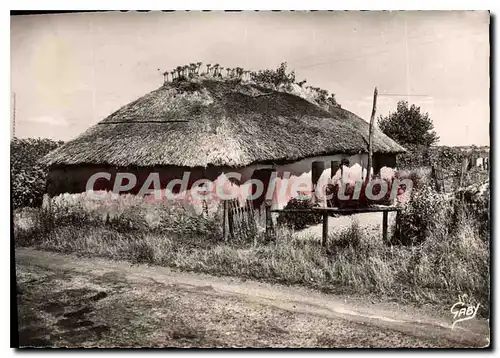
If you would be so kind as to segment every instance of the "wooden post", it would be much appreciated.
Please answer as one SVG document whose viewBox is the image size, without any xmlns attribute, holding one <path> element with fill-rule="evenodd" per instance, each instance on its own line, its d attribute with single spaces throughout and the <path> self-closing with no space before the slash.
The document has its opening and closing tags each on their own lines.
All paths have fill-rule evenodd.
<svg viewBox="0 0 500 358">
<path fill-rule="evenodd" d="M 463 183 L 464 176 L 468 166 L 468 162 L 469 162 L 468 158 L 464 158 L 462 162 L 461 170 L 459 179 L 458 188 L 461 188 Z"/>
<path fill-rule="evenodd" d="M 328 230 L 328 214 L 327 212 L 323 212 L 323 216 L 322 235 L 322 247 L 326 247 L 327 246 Z"/>
<path fill-rule="evenodd" d="M 432 164 L 431 169 L 431 178 L 433 179 L 434 183 L 435 190 L 438 192 L 441 192 L 441 184 L 440 179 L 438 174 L 438 170 L 436 166 Z"/>
<path fill-rule="evenodd" d="M 383 211 L 383 221 L 382 225 L 383 235 L 383 242 L 386 243 L 388 242 L 388 213 L 387 211 Z"/>
<path fill-rule="evenodd" d="M 225 243 L 227 240 L 227 228 L 228 222 L 227 218 L 228 214 L 228 202 L 227 200 L 223 200 L 223 239 Z"/>
<path fill-rule="evenodd" d="M 375 117 L 377 106 L 377 98 L 378 92 L 377 87 L 375 87 L 374 92 L 373 100 L 373 104 L 370 122 L 369 129 L 369 138 L 368 153 L 367 174 L 365 180 L 367 182 L 371 180 L 372 159 L 373 151 L 373 129 Z"/>
<path fill-rule="evenodd" d="M 234 211 L 232 207 L 231 206 L 233 205 L 229 205 L 229 201 L 228 203 L 228 221 L 229 235 L 231 239 L 234 239 L 234 219 L 233 214 L 234 216 Z"/>
<path fill-rule="evenodd" d="M 401 221 L 400 210 L 397 210 L 396 213 L 395 228 L 395 232 L 393 235 L 393 236 L 395 235 L 397 240 L 401 240 L 401 225 L 400 227 Z"/>
<path fill-rule="evenodd" d="M 257 234 L 256 236 L 257 231 L 256 222 L 254 214 L 253 202 L 251 200 L 247 199 L 246 204 L 247 211 L 246 211 L 248 222 L 249 230 L 254 239 L 254 244 L 256 244 Z"/>
<path fill-rule="evenodd" d="M 270 210 L 271 206 L 266 203 L 265 206 L 265 219 L 266 237 L 266 241 L 269 241 L 271 236 L 271 232 L 272 228 L 271 229 L 272 223 L 271 213 Z"/>
</svg>

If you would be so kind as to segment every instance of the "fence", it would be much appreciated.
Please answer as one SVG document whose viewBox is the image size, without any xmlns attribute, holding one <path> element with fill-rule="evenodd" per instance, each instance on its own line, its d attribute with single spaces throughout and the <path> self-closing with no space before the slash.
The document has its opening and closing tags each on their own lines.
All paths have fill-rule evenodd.
<svg viewBox="0 0 500 358">
<path fill-rule="evenodd" d="M 235 200 L 227 200 L 223 201 L 223 235 L 224 241 L 237 239 L 242 240 L 248 240 L 255 239 L 258 234 L 265 231 L 266 236 L 272 235 L 274 228 L 271 217 L 270 205 L 266 204 L 260 205 L 259 207 L 255 208 L 252 201 L 248 199 L 242 206 L 238 200 L 234 199 Z"/>
<path fill-rule="evenodd" d="M 450 193 L 467 186 L 474 182 L 486 180 L 489 174 L 488 169 L 487 162 L 483 159 L 483 165 L 478 167 L 474 166 L 474 161 L 467 157 L 464 157 L 459 166 L 454 168 L 449 169 L 447 174 L 439 162 L 432 165 L 431 168 L 431 178 L 433 181 L 436 191 L 446 193 Z"/>
</svg>

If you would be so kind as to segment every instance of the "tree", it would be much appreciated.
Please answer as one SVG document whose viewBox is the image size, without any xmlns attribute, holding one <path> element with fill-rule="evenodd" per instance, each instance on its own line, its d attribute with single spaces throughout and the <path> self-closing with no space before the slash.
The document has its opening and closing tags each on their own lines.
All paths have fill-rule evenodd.
<svg viewBox="0 0 500 358">
<path fill-rule="evenodd" d="M 413 104 L 410 107 L 407 101 L 398 102 L 396 112 L 389 113 L 386 117 L 380 116 L 378 120 L 378 125 L 382 132 L 402 145 L 415 145 L 428 147 L 438 142 L 439 138 L 434 130 L 434 124 L 427 113 L 421 113 L 421 109 Z"/>
<path fill-rule="evenodd" d="M 45 155 L 63 144 L 62 141 L 54 141 L 49 139 L 33 138 L 23 139 L 13 138 L 10 145 L 11 151 L 11 156 L 10 160 L 11 166 L 11 190 L 13 207 L 18 208 L 26 206 L 37 206 L 41 205 L 45 188 L 47 169 L 44 165 L 40 164 L 39 160 Z"/>
</svg>

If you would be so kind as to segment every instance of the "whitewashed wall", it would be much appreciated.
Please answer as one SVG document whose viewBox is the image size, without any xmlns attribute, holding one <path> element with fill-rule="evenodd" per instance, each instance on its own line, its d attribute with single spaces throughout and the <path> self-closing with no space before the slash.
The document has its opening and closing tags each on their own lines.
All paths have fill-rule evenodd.
<svg viewBox="0 0 500 358">
<path fill-rule="evenodd" d="M 349 167 L 344 166 L 343 171 L 343 182 L 354 182 L 362 179 L 366 177 L 366 169 L 368 158 L 366 153 L 353 155 L 347 156 L 342 154 L 307 158 L 293 163 L 275 166 L 263 164 L 257 164 L 242 168 L 227 168 L 219 175 L 214 184 L 220 181 L 226 182 L 226 173 L 237 173 L 241 175 L 240 181 L 241 185 L 234 184 L 227 187 L 229 191 L 235 189 L 240 193 L 239 200 L 243 204 L 246 199 L 246 195 L 250 195 L 250 184 L 247 184 L 255 170 L 266 169 L 270 169 L 278 174 L 277 175 L 272 198 L 272 209 L 281 209 L 287 204 L 290 199 L 299 195 L 296 189 L 307 192 L 312 191 L 312 170 L 313 162 L 324 162 L 324 169 L 318 181 L 318 185 L 322 187 L 327 184 L 339 180 L 342 172 L 339 168 L 332 178 L 331 171 L 331 163 L 335 161 L 339 162 L 343 159 L 349 160 Z M 381 172 L 382 178 L 392 176 L 394 172 L 393 168 L 382 167 Z M 219 201 L 216 197 L 214 201 Z"/>
<path fill-rule="evenodd" d="M 321 175 L 318 182 L 320 186 L 327 184 L 330 180 L 334 182 L 340 179 L 341 171 L 339 168 L 332 178 L 331 171 L 331 163 L 334 161 L 340 162 L 343 158 L 349 160 L 349 167 L 344 166 L 343 171 L 343 181 L 349 181 L 353 182 L 366 177 L 366 168 L 368 160 L 368 154 L 364 153 L 348 156 L 342 154 L 307 158 L 293 163 L 277 166 L 257 164 L 232 171 L 242 174 L 241 182 L 244 183 L 251 179 L 253 172 L 260 169 L 271 169 L 277 172 L 276 186 L 272 200 L 272 209 L 281 209 L 286 205 L 290 198 L 298 195 L 294 189 L 298 188 L 305 191 L 310 191 L 312 182 L 312 170 L 313 162 L 319 161 L 324 163 L 324 170 Z M 394 168 L 382 167 L 381 172 L 382 178 L 394 176 Z M 249 184 L 243 184 L 240 188 L 241 192 L 245 193 L 249 193 Z M 281 189 L 284 191 L 285 195 L 279 195 Z M 289 177 L 284 173 L 289 173 Z"/>
</svg>

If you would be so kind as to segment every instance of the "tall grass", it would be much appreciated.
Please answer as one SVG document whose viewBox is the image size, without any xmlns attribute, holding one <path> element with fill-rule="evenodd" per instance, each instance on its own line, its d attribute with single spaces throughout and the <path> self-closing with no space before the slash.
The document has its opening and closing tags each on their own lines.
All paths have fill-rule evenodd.
<svg viewBox="0 0 500 358">
<path fill-rule="evenodd" d="M 161 265 L 187 270 L 291 284 L 305 285 L 327 291 L 377 295 L 416 302 L 454 303 L 458 295 L 466 294 L 485 308 L 489 301 L 489 240 L 482 235 L 471 222 L 475 218 L 469 215 L 466 205 L 458 214 L 453 207 L 437 199 L 423 199 L 424 191 L 412 198 L 414 207 L 409 208 L 402 224 L 409 227 L 419 220 L 425 220 L 424 238 L 408 246 L 402 245 L 388 246 L 377 236 L 362 229 L 356 222 L 346 230 L 330 235 L 327 249 L 322 248 L 317 237 L 299 237 L 287 228 L 278 229 L 275 241 L 269 243 L 260 237 L 251 242 L 237 241 L 225 243 L 221 241 L 216 214 L 202 218 L 181 208 L 154 207 L 136 203 L 132 205 L 115 204 L 122 208 L 104 218 L 97 203 L 81 209 L 87 214 L 75 214 L 77 209 L 55 209 L 55 204 L 49 209 L 16 213 L 15 230 L 17 244 L 52 251 L 127 260 L 131 262 Z M 437 203 L 431 212 L 425 206 L 425 200 Z"/>
</svg>

